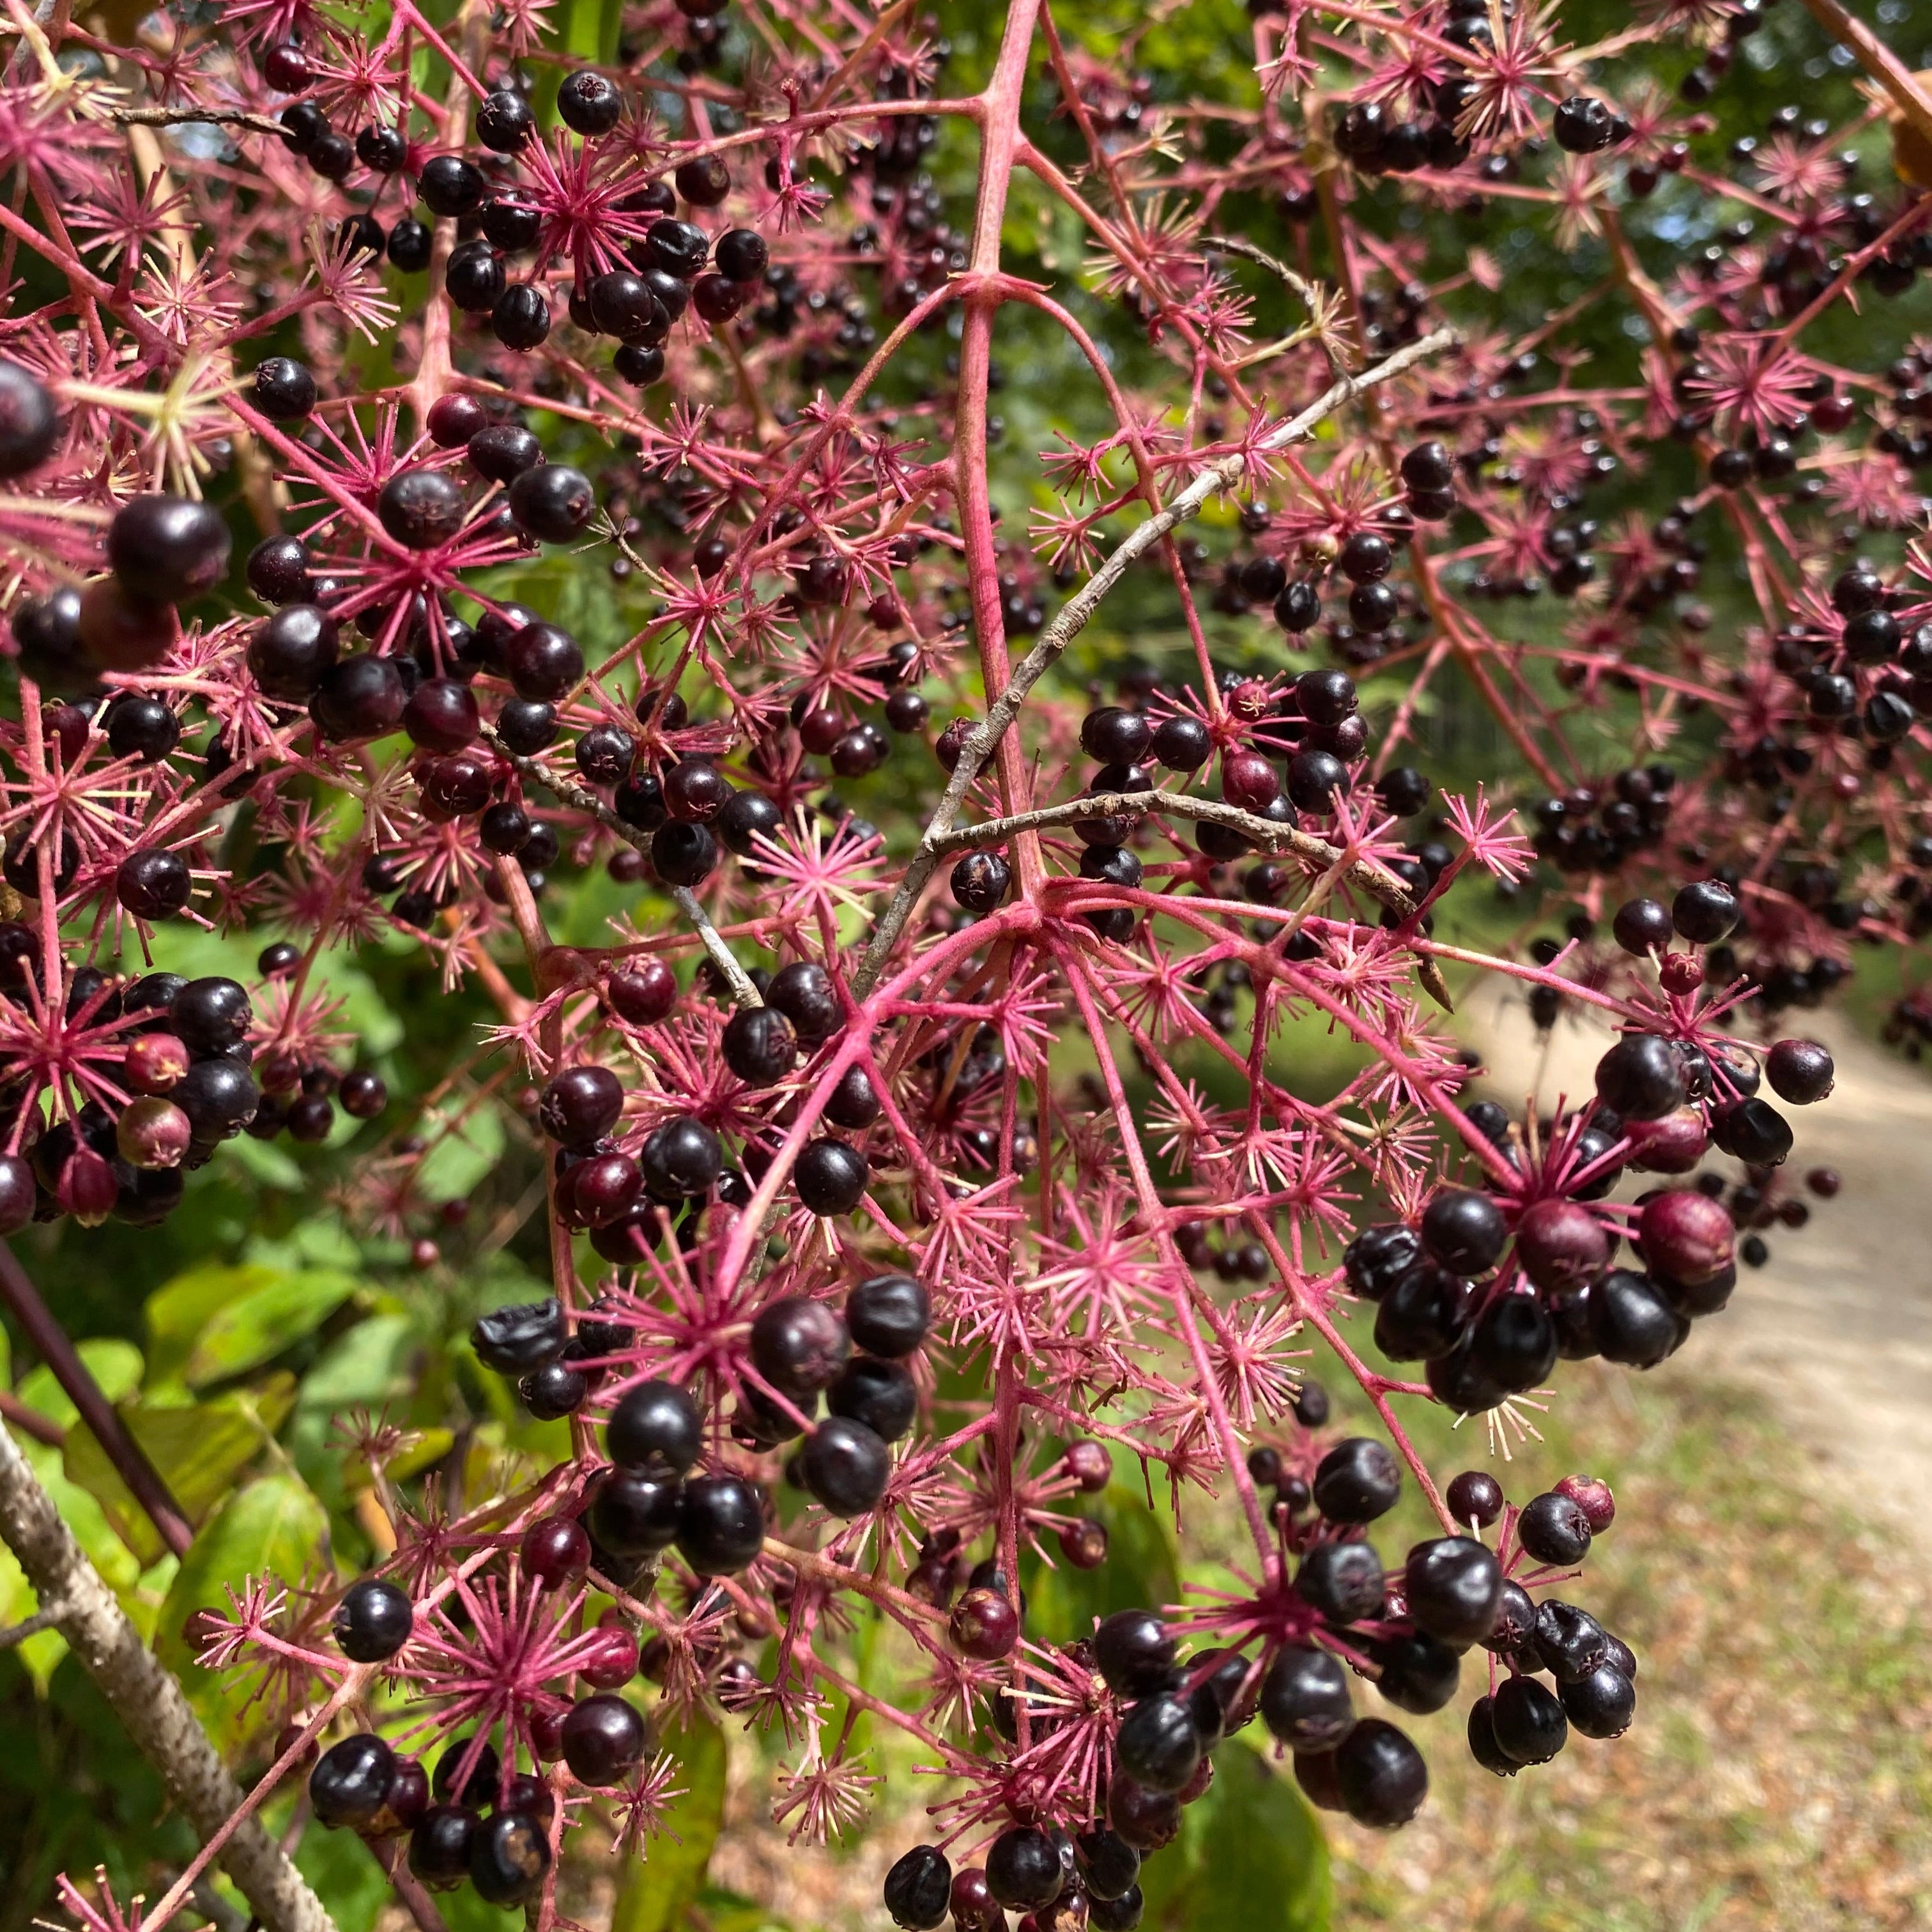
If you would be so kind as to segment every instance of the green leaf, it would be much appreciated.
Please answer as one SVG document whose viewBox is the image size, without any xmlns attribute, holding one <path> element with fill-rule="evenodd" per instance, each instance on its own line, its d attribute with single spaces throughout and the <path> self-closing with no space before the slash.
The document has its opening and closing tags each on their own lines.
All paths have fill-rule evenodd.
<svg viewBox="0 0 1932 1932">
<path fill-rule="evenodd" d="M 270 1359 L 320 1326 L 356 1292 L 358 1284 L 352 1277 L 334 1271 L 314 1270 L 277 1276 L 225 1304 L 202 1327 L 184 1371 L 184 1378 L 191 1388 L 228 1378 Z"/>
<path fill-rule="evenodd" d="M 1258 1750 L 1238 1736 L 1225 1744 L 1216 1756 L 1214 1780 L 1207 1796 L 1186 1810 L 1180 1840 L 1143 1868 L 1144 1924 L 1162 1932 L 1222 1932 L 1227 1928 L 1265 1927 L 1268 1932 L 1327 1932 L 1334 1895 L 1325 1842 L 1312 1812 L 1289 1776 L 1275 1769 Z"/>
<path fill-rule="evenodd" d="M 1124 1608 L 1155 1608 L 1179 1601 L 1180 1588 L 1172 1533 L 1164 1516 L 1149 1507 L 1137 1484 L 1117 1478 L 1088 1514 L 1106 1526 L 1108 1536 L 1108 1560 L 1097 1570 L 1082 1572 L 1063 1562 L 1056 1568 L 1022 1568 L 1022 1584 L 1028 1598 L 1028 1630 L 1042 1640 L 1062 1643 L 1090 1636 L 1094 1622 Z"/>
<path fill-rule="evenodd" d="M 423 1200 L 438 1202 L 465 1197 L 497 1165 L 505 1147 L 505 1133 L 501 1114 L 494 1106 L 478 1104 L 458 1125 L 439 1133 L 417 1172 L 413 1190 Z M 426 1123 L 421 1130 L 427 1136 L 436 1132 L 433 1124 Z"/>
<path fill-rule="evenodd" d="M 77 1342 L 76 1352 L 110 1402 L 118 1402 L 140 1387 L 144 1369 L 141 1353 L 132 1343 L 116 1338 L 94 1338 Z M 79 1414 L 47 1366 L 34 1368 L 22 1381 L 15 1393 L 22 1402 L 63 1429 L 73 1426 Z"/>
<path fill-rule="evenodd" d="M 332 1342 L 303 1377 L 298 1402 L 304 1410 L 320 1408 L 333 1412 L 356 1406 L 376 1407 L 409 1391 L 409 1362 L 418 1341 L 416 1324 L 405 1314 L 379 1314 L 358 1323 Z"/>
<path fill-rule="evenodd" d="M 644 1863 L 629 1868 L 620 1885 L 610 1920 L 610 1932 L 668 1932 L 681 1924 L 703 1880 L 723 1818 L 727 1750 L 722 1730 L 707 1719 L 700 1719 L 694 1727 L 665 1737 L 664 1744 L 676 1759 L 684 1792 L 668 1809 L 664 1816 L 665 1834 L 651 1840 Z"/>
<path fill-rule="evenodd" d="M 175 1276 L 148 1296 L 145 1310 L 153 1380 L 155 1385 L 178 1384 L 203 1329 L 229 1303 L 244 1298 L 272 1283 L 281 1270 L 259 1262 L 232 1267 L 210 1262 Z"/>
<path fill-rule="evenodd" d="M 147 1306 L 153 1384 L 159 1388 L 182 1382 L 191 1388 L 227 1378 L 271 1358 L 322 1324 L 359 1286 L 355 1277 L 332 1269 L 285 1268 L 258 1262 L 235 1266 L 207 1264 L 176 1276 L 149 1298 Z"/>
<path fill-rule="evenodd" d="M 338 1932 L 372 1932 L 391 1894 L 388 1882 L 369 1846 L 352 1832 L 310 1828 L 302 1833 L 295 1859 L 297 1868 L 326 1905 Z"/>
<path fill-rule="evenodd" d="M 196 1405 L 122 1404 L 118 1412 L 190 1522 L 197 1522 L 225 1496 L 287 1412 L 293 1399 L 293 1378 L 282 1375 L 256 1392 L 240 1392 Z M 98 1501 L 123 1541 L 145 1562 L 153 1562 L 164 1552 L 160 1539 L 90 1430 L 77 1424 L 68 1432 L 63 1458 L 65 1474 Z"/>
<path fill-rule="evenodd" d="M 246 1723 L 246 1684 L 227 1682 L 198 1665 L 183 1634 L 188 1619 L 197 1609 L 212 1608 L 227 1614 L 226 1589 L 241 1594 L 249 1578 L 270 1577 L 290 1586 L 327 1561 L 326 1512 L 310 1491 L 294 1474 L 278 1471 L 260 1478 L 232 1495 L 205 1524 L 182 1559 L 160 1614 L 155 1635 L 156 1653 L 176 1674 L 219 1747 L 225 1750 L 240 1742 Z"/>
</svg>

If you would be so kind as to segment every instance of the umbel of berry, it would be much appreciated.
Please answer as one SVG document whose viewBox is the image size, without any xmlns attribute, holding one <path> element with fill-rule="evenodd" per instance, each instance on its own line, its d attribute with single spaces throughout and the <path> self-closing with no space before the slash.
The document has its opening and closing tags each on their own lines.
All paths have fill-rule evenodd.
<svg viewBox="0 0 1932 1932">
<path fill-rule="evenodd" d="M 381 1579 L 365 1578 L 351 1586 L 337 1606 L 331 1622 L 339 1648 L 352 1661 L 363 1664 L 383 1662 L 396 1654 L 408 1641 L 413 1629 L 413 1610 L 409 1595 L 394 1585 Z"/>
</svg>

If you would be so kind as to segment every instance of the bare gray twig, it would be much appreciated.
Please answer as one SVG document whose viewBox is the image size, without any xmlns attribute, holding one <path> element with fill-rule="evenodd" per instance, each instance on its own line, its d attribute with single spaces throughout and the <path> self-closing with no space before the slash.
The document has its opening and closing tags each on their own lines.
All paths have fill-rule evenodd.
<svg viewBox="0 0 1932 1932">
<path fill-rule="evenodd" d="M 1036 683 L 1059 657 L 1132 563 L 1178 525 L 1195 517 L 1215 494 L 1232 485 L 1243 473 L 1249 457 L 1239 452 L 1205 466 L 1169 504 L 1131 531 L 1049 623 L 962 748 L 960 758 L 901 884 L 881 915 L 851 985 L 854 995 L 862 999 L 877 981 L 940 855 L 938 844 L 949 832 L 968 790 Z M 1310 405 L 1264 438 L 1258 448 L 1267 452 L 1306 440 L 1316 426 L 1355 398 L 1451 346 L 1457 338 L 1444 328 L 1407 345 L 1359 376 L 1341 377 Z"/>
</svg>

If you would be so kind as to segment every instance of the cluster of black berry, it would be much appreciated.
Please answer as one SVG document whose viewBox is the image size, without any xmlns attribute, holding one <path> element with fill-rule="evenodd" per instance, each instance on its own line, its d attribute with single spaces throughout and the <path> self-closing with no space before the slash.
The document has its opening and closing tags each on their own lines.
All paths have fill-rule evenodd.
<svg viewBox="0 0 1932 1932">
<path fill-rule="evenodd" d="M 65 585 L 22 601 L 10 618 L 23 671 L 51 690 L 71 694 L 95 687 L 102 672 L 134 672 L 151 668 L 164 657 L 181 634 L 176 606 L 214 590 L 226 573 L 230 536 L 222 515 L 206 502 L 169 495 L 146 495 L 134 497 L 117 510 L 108 527 L 106 548 L 110 572 L 82 587 Z M 0 392 L 16 376 L 32 382 L 11 364 L 0 364 Z"/>
<path fill-rule="evenodd" d="M 206 1165 L 220 1144 L 244 1131 L 266 1141 L 285 1131 L 300 1142 L 322 1142 L 333 1129 L 336 1101 L 353 1119 L 373 1118 L 387 1103 L 385 1082 L 367 1069 L 339 1075 L 332 1066 L 278 1051 L 256 1062 L 248 1035 L 254 1015 L 244 988 L 218 976 L 191 980 L 160 970 L 129 981 L 83 967 L 69 977 L 67 1015 L 76 1027 L 118 1029 L 125 1044 L 116 1076 L 129 1097 L 116 1113 L 94 1098 L 85 1102 L 73 1119 L 44 1123 L 37 1111 L 25 1118 L 20 1154 L 0 1154 L 0 1232 L 68 1214 L 90 1226 L 112 1216 L 139 1227 L 158 1225 L 182 1201 L 184 1172 Z M 0 923 L 0 982 L 14 1000 L 38 970 L 39 938 L 29 926 Z M 285 944 L 264 952 L 264 976 L 277 976 L 298 963 Z"/>
<path fill-rule="evenodd" d="M 1539 799 L 1529 807 L 1537 853 L 1564 872 L 1588 874 L 1614 872 L 1639 853 L 1657 849 L 1668 832 L 1677 775 L 1670 766 L 1658 763 L 1645 767 L 1627 766 L 1605 782 L 1578 784 L 1565 794 Z"/>
<path fill-rule="evenodd" d="M 1490 1654 L 1491 1690 L 1472 1707 L 1468 1736 L 1477 1761 L 1502 1775 L 1555 1757 L 1572 1729 L 1595 1739 L 1620 1736 L 1634 1717 L 1636 1660 L 1628 1647 L 1578 1606 L 1530 1594 L 1556 1570 L 1573 1572 L 1615 1514 L 1606 1485 L 1576 1476 L 1514 1511 L 1486 1473 L 1466 1472 L 1449 1486 L 1448 1508 L 1470 1531 L 1418 1544 L 1399 1572 L 1388 1573 L 1365 1530 L 1399 1498 L 1400 1472 L 1384 1444 L 1354 1437 L 1329 1448 L 1306 1480 L 1285 1469 L 1276 1450 L 1257 1448 L 1258 1480 L 1276 1483 L 1284 1534 L 1298 1562 L 1281 1618 L 1285 1635 L 1257 1658 L 1219 1648 L 1181 1659 L 1175 1637 L 1150 1610 L 1115 1612 L 1067 1649 L 1070 1662 L 1089 1670 L 1112 1699 L 1115 1722 L 1100 1816 L 1082 1831 L 1016 1822 L 992 1839 L 982 1864 L 956 1870 L 938 1846 L 915 1846 L 887 1874 L 884 1900 L 896 1923 L 910 1932 L 933 1932 L 950 1913 L 962 1932 L 988 1932 L 1014 1911 L 1038 1932 L 1081 1924 L 1131 1929 L 1142 1919 L 1141 1864 L 1178 1835 L 1184 1809 L 1209 1788 L 1215 1747 L 1258 1717 L 1293 1758 L 1296 1778 L 1312 1802 L 1378 1828 L 1402 1825 L 1420 1808 L 1429 1780 L 1421 1753 L 1396 1724 L 1355 1714 L 1348 1682 L 1352 1666 L 1396 1709 L 1420 1715 L 1443 1708 L 1456 1694 L 1462 1656 L 1478 1645 Z M 995 1574 L 976 1594 L 1006 1613 L 973 1623 L 971 1655 L 1017 1642 L 1018 1623 Z M 1024 1712 L 1034 1745 L 1074 1718 L 1064 1704 L 1028 1697 Z M 1010 1742 L 1017 1736 L 1013 1693 L 1002 1688 L 994 1699 L 994 1724 Z M 1300 1420 L 1311 1428 L 1327 1420 L 1327 1400 L 1311 1384 Z M 927 1556 L 913 1582 L 929 1586 L 944 1558 Z M 1500 1517 L 1504 1528 L 1496 1550 L 1479 1539 Z"/>
</svg>

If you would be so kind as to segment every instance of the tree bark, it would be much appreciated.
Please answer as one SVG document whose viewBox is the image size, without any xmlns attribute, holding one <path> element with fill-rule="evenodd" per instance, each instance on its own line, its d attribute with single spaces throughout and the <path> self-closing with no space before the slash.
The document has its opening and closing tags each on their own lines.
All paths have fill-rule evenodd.
<svg viewBox="0 0 1932 1932">
<path fill-rule="evenodd" d="M 0 1534 L 21 1564 L 40 1603 L 139 1748 L 160 1772 L 172 1799 L 205 1840 L 214 1837 L 243 1804 L 243 1793 L 212 1748 L 175 1678 L 158 1662 L 70 1533 L 16 1442 L 0 1427 Z M 235 1828 L 218 1856 L 267 1932 L 335 1932 L 333 1920 L 304 1879 L 254 1817 Z"/>
</svg>

